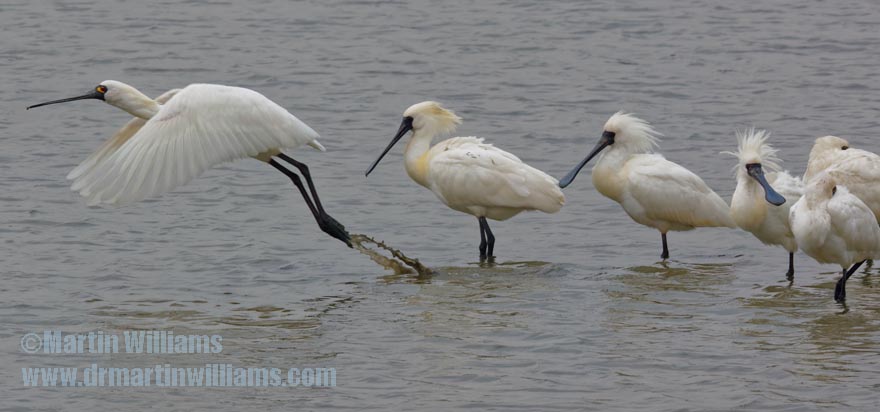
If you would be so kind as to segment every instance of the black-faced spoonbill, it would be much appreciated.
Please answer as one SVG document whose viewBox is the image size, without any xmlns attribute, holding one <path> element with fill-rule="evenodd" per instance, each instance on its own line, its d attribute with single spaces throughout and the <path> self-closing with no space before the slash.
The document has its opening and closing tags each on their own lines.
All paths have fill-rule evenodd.
<svg viewBox="0 0 880 412">
<path fill-rule="evenodd" d="M 404 150 L 405 170 L 414 181 L 430 190 L 444 203 L 452 209 L 475 216 L 479 221 L 481 240 L 479 250 L 481 258 L 492 257 L 495 239 L 486 219 L 506 220 L 523 211 L 538 210 L 548 213 L 555 213 L 562 207 L 565 199 L 554 178 L 543 172 L 524 163 L 517 157 L 475 137 L 455 137 L 438 143 L 432 147 L 431 142 L 435 136 L 452 133 L 461 121 L 459 117 L 436 102 L 428 101 L 410 106 L 404 113 L 402 122 L 396 135 L 382 153 L 366 171 L 366 175 L 370 174 L 379 162 L 398 141 L 411 130 L 412 136 Z"/>
<path fill-rule="evenodd" d="M 846 296 L 845 285 L 847 280 L 865 260 L 880 258 L 880 228 L 873 213 L 867 205 L 842 185 L 838 185 L 833 176 L 826 173 L 820 173 L 807 182 L 804 194 L 790 209 L 790 220 L 792 231 L 801 250 L 821 263 L 838 263 L 842 269 L 842 275 L 835 288 L 835 301 L 843 302 Z"/>
<path fill-rule="evenodd" d="M 570 172 L 560 182 L 560 187 L 564 188 L 572 182 L 582 168 L 595 156 L 603 152 L 593 169 L 592 180 L 595 187 L 603 195 L 619 203 L 634 221 L 658 229 L 662 240 L 662 259 L 668 259 L 669 254 L 666 235 L 668 231 L 685 231 L 700 227 L 735 227 L 726 202 L 706 185 L 696 174 L 652 151 L 657 144 L 659 134 L 645 121 L 630 114 L 619 112 L 609 118 L 605 125 L 603 134 L 591 152 Z"/>
<path fill-rule="evenodd" d="M 825 172 L 832 176 L 838 185 L 846 186 L 850 193 L 862 200 L 872 211 L 880 223 L 880 156 L 871 152 L 850 147 L 848 141 L 835 136 L 824 136 L 816 139 L 810 153 L 807 169 L 804 175 L 804 181 L 808 182 L 820 173 Z"/>
<path fill-rule="evenodd" d="M 723 152 L 737 157 L 739 161 L 735 169 L 737 185 L 730 204 L 731 215 L 735 223 L 741 228 L 751 233 L 765 244 L 783 246 L 789 253 L 789 268 L 786 275 L 789 280 L 793 280 L 794 270 L 794 254 L 797 250 L 797 245 L 789 223 L 789 209 L 803 195 L 803 184 L 801 180 L 780 169 L 780 161 L 776 155 L 777 151 L 767 143 L 770 134 L 763 130 L 750 129 L 744 132 L 737 132 L 738 148 L 737 153 Z M 765 169 L 770 173 L 764 174 Z"/>
<path fill-rule="evenodd" d="M 324 152 L 316 132 L 282 107 L 255 91 L 243 88 L 208 84 L 193 84 L 181 89 L 172 90 L 153 100 L 129 85 L 116 81 L 108 80 L 101 83 L 86 95 L 36 104 L 27 109 L 53 104 L 86 99 L 100 100 L 136 116 L 67 176 L 73 181 L 72 190 L 79 192 L 91 204 L 125 204 L 161 194 L 187 182 L 214 165 L 239 159 L 251 157 L 268 163 L 289 177 L 299 190 L 321 229 L 330 235 L 350 245 L 350 238 L 342 225 L 325 212 L 318 197 L 307 166 L 282 153 L 282 149 L 293 149 L 305 144 Z M 299 175 L 280 164 L 275 158 L 281 159 L 297 168 L 309 187 L 307 192 Z"/>
</svg>

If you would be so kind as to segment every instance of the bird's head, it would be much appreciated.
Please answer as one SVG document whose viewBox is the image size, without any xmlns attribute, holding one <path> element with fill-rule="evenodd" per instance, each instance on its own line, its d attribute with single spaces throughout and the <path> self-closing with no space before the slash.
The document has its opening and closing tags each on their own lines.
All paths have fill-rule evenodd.
<svg viewBox="0 0 880 412">
<path fill-rule="evenodd" d="M 816 139 L 812 148 L 810 155 L 812 158 L 814 153 L 818 154 L 823 153 L 845 150 L 849 149 L 849 143 L 845 139 L 835 136 L 824 136 Z"/>
<path fill-rule="evenodd" d="M 809 155 L 807 169 L 804 174 L 804 179 L 809 180 L 832 165 L 835 161 L 836 155 L 841 154 L 850 148 L 848 142 L 844 139 L 834 136 L 824 136 L 816 139 Z"/>
<path fill-rule="evenodd" d="M 777 150 L 771 147 L 767 141 L 770 135 L 768 131 L 751 128 L 744 131 L 737 131 L 738 149 L 737 153 L 729 152 L 723 152 L 737 157 L 739 161 L 735 169 L 738 181 L 746 181 L 752 179 L 763 187 L 766 201 L 777 206 L 782 205 L 786 199 L 773 189 L 764 176 L 764 169 L 775 172 L 780 170 L 779 164 L 780 160 L 776 155 Z"/>
<path fill-rule="evenodd" d="M 425 101 L 411 106 L 403 113 L 404 123 L 410 118 L 411 128 L 416 132 L 427 132 L 431 135 L 440 135 L 449 134 L 455 131 L 456 127 L 461 124 L 462 119 L 453 112 L 443 107 L 440 103 L 433 101 Z"/>
<path fill-rule="evenodd" d="M 93 88 L 90 92 L 80 96 L 50 101 L 30 106 L 27 109 L 39 107 L 54 104 L 87 99 L 97 99 L 124 110 L 137 117 L 148 118 L 152 116 L 158 108 L 158 104 L 133 87 L 121 82 L 113 80 L 105 80 Z"/>
<path fill-rule="evenodd" d="M 620 111 L 610 117 L 605 123 L 602 135 L 597 143 L 583 161 L 564 177 L 560 181 L 559 185 L 564 188 L 572 182 L 580 170 L 594 157 L 607 148 L 609 151 L 614 150 L 630 153 L 650 153 L 658 144 L 660 133 L 656 132 L 649 123 L 631 114 Z"/>
<path fill-rule="evenodd" d="M 395 136 L 379 157 L 377 158 L 366 172 L 366 176 L 370 174 L 380 161 L 397 142 L 410 131 L 426 136 L 432 136 L 452 133 L 461 122 L 461 118 L 451 111 L 443 107 L 440 103 L 433 101 L 426 101 L 410 106 L 403 114 L 403 119 Z"/>
</svg>

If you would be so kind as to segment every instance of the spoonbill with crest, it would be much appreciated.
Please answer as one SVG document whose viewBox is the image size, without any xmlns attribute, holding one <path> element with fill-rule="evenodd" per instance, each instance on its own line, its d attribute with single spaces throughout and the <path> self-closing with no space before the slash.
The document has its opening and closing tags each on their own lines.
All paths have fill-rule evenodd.
<svg viewBox="0 0 880 412">
<path fill-rule="evenodd" d="M 412 130 L 412 136 L 404 151 L 404 162 L 407 173 L 415 182 L 429 189 L 445 204 L 452 209 L 477 217 L 480 228 L 481 242 L 479 248 L 480 258 L 493 257 L 495 239 L 486 218 L 501 221 L 509 219 L 523 211 L 538 210 L 548 213 L 555 213 L 562 207 L 565 199 L 554 178 L 526 164 L 514 155 L 493 146 L 476 137 L 454 137 L 431 146 L 434 136 L 451 134 L 462 121 L 459 117 L 436 102 L 426 101 L 409 107 L 404 113 L 400 127 L 391 142 L 367 170 L 366 175 L 370 174 L 380 161 L 401 138 Z"/>
<path fill-rule="evenodd" d="M 738 148 L 737 153 L 723 152 L 737 157 L 739 161 L 735 169 L 737 185 L 730 204 L 731 217 L 739 227 L 751 233 L 765 244 L 783 246 L 789 253 L 789 268 L 786 275 L 789 280 L 793 279 L 794 271 L 794 254 L 797 250 L 797 245 L 789 223 L 789 212 L 791 205 L 799 199 L 803 193 L 803 184 L 801 180 L 792 176 L 788 172 L 780 170 L 780 160 L 776 155 L 777 151 L 768 142 L 769 132 L 752 128 L 744 132 L 737 132 Z M 770 171 L 765 176 L 764 169 Z"/>
<path fill-rule="evenodd" d="M 658 141 L 659 134 L 645 121 L 627 113 L 617 111 L 605 124 L 603 133 L 596 145 L 583 160 L 560 181 L 559 186 L 564 188 L 571 184 L 581 169 L 594 157 L 602 153 L 592 173 L 593 184 L 601 194 L 619 203 L 632 219 L 641 224 L 658 229 L 661 233 L 662 247 L 661 259 L 668 259 L 667 232 L 692 230 L 697 227 L 735 227 L 727 203 L 706 185 L 704 181 L 691 171 L 652 152 Z"/>
<path fill-rule="evenodd" d="M 806 184 L 804 195 L 791 207 L 790 214 L 791 227 L 797 243 L 803 251 L 820 263 L 838 263 L 842 269 L 842 275 L 835 287 L 835 300 L 842 303 L 846 297 L 845 284 L 849 278 L 866 260 L 880 258 L 880 228 L 872 211 L 864 202 L 850 192 L 845 186 L 838 184 L 833 175 L 824 172 L 813 176 Z"/>
<path fill-rule="evenodd" d="M 85 95 L 37 104 L 27 109 L 53 104 L 88 99 L 98 99 L 136 116 L 69 174 L 68 179 L 73 180 L 72 189 L 87 199 L 90 204 L 126 204 L 164 193 L 191 180 L 209 168 L 222 163 L 249 157 L 266 162 L 289 177 L 300 192 L 321 230 L 350 245 L 350 237 L 342 225 L 324 211 L 307 166 L 285 154 L 281 151 L 307 145 L 321 151 L 326 150 L 317 140 L 319 134 L 286 110 L 256 91 L 244 88 L 210 84 L 196 84 L 166 92 L 154 101 L 133 87 L 118 81 L 108 80 L 101 83 Z M 283 160 L 297 168 L 309 187 L 307 192 L 299 175 L 281 164 L 276 158 Z"/>
</svg>

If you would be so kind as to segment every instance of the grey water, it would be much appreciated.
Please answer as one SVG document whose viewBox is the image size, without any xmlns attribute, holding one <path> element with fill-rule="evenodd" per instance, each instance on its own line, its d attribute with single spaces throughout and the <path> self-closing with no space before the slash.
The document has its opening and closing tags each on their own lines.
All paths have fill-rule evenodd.
<svg viewBox="0 0 880 412">
<path fill-rule="evenodd" d="M 672 259 L 662 264 L 658 232 L 632 222 L 618 205 L 596 193 L 586 173 L 566 189 L 567 205 L 557 214 L 527 213 L 492 225 L 496 238 L 496 265 L 479 265 L 477 219 L 452 211 L 406 176 L 398 146 L 367 179 L 362 173 L 393 136 L 405 107 L 427 99 L 439 100 L 464 118 L 458 134 L 479 136 L 560 178 L 594 145 L 607 118 L 618 109 L 637 113 L 665 134 L 659 151 L 694 171 L 728 201 L 734 189 L 733 159 L 718 152 L 735 149 L 734 130 L 752 126 L 769 129 L 787 170 L 801 175 L 813 138 L 831 133 L 849 139 L 852 146 L 878 151 L 880 7 L 873 1 L 463 1 L 184 1 L 2 1 L 0 11 L 0 411 L 154 408 L 161 410 L 544 410 L 761 411 L 877 410 L 880 400 L 880 279 L 875 268 L 860 272 L 849 281 L 847 308 L 832 301 L 838 269 L 797 253 L 795 282 L 786 281 L 787 254 L 739 230 L 705 229 L 669 235 Z M 244 86 L 262 92 L 319 131 L 326 154 L 303 147 L 290 154 L 309 165 L 326 209 L 352 232 L 379 238 L 437 271 L 433 276 L 397 275 L 319 231 L 299 195 L 284 175 L 252 159 L 219 166 L 172 193 L 122 208 L 87 207 L 69 188 L 64 176 L 130 117 L 96 100 L 24 110 L 30 104 L 83 94 L 106 78 L 128 82 L 151 96 L 196 82 Z M 21 368 L 154 365 L 199 366 L 207 362 L 258 367 L 332 367 L 337 371 L 335 388 L 25 387 Z M 21 348 L 22 336 L 47 330 L 75 333 L 156 330 L 222 336 L 223 351 L 216 354 L 28 354 Z"/>
</svg>

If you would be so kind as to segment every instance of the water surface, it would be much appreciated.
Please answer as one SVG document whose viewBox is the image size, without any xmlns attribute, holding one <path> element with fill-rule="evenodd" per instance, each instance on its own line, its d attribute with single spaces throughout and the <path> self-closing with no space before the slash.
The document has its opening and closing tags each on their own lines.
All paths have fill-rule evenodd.
<svg viewBox="0 0 880 412">
<path fill-rule="evenodd" d="M 880 11 L 873 2 L 803 2 L 787 0 L 749 4 L 718 0 L 557 2 L 467 1 L 146 2 L 85 0 L 74 2 L 4 2 L 0 7 L 0 85 L 0 229 L 2 238 L 0 298 L 0 410 L 119 408 L 199 409 L 504 410 L 877 410 L 880 384 L 880 290 L 874 268 L 849 280 L 848 311 L 832 301 L 837 267 L 820 265 L 798 253 L 794 284 L 785 281 L 787 254 L 737 230 L 709 229 L 669 235 L 672 259 L 660 264 L 660 235 L 631 221 L 616 204 L 598 194 L 585 175 L 566 190 L 568 204 L 558 215 L 526 214 L 495 224 L 497 266 L 477 263 L 477 220 L 448 209 L 406 176 L 397 147 L 367 180 L 362 173 L 392 137 L 405 107 L 428 98 L 442 101 L 465 119 L 459 134 L 481 136 L 556 177 L 564 174 L 592 147 L 606 118 L 619 109 L 637 112 L 664 134 L 661 152 L 696 172 L 728 200 L 734 188 L 733 160 L 717 153 L 735 148 L 734 128 L 768 128 L 788 170 L 802 174 L 813 138 L 831 133 L 848 138 L 853 146 L 876 151 L 880 97 L 877 80 Z M 220 166 L 171 194 L 123 208 L 88 208 L 69 190 L 64 175 L 128 119 L 126 114 L 93 100 L 24 111 L 29 104 L 81 94 L 105 79 L 124 80 L 151 95 L 198 81 L 252 87 L 287 108 L 321 133 L 327 154 L 301 148 L 292 155 L 310 165 L 326 208 L 353 232 L 374 235 L 438 270 L 430 278 L 394 274 L 319 231 L 288 178 L 253 160 Z M 107 364 L 202 363 L 210 361 L 259 366 L 334 366 L 337 370 L 337 389 L 22 388 L 20 367 Z M 225 348 L 220 355 L 172 357 L 27 355 L 18 347 L 23 334 L 49 328 L 75 332 L 141 329 L 223 335 Z"/>
</svg>

